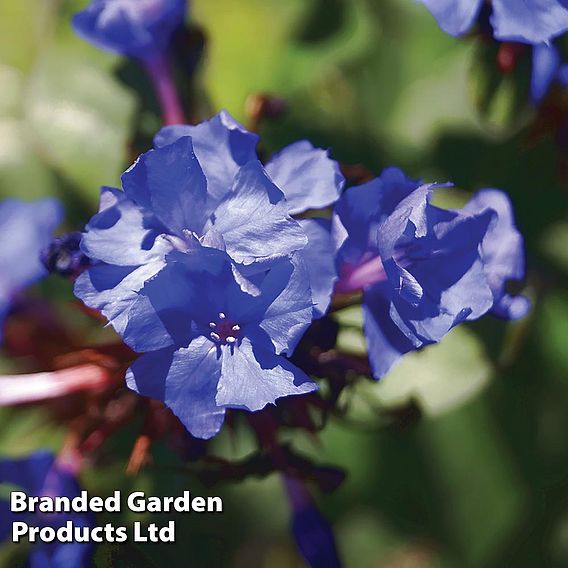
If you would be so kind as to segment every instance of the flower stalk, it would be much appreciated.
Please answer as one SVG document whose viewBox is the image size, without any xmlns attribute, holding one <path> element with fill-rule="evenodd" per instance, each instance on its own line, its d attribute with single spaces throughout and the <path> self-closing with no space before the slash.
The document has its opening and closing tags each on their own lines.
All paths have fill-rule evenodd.
<svg viewBox="0 0 568 568">
<path fill-rule="evenodd" d="M 162 117 L 164 125 L 185 124 L 186 120 L 182 105 L 177 92 L 170 65 L 165 55 L 161 55 L 151 59 L 144 61 L 145 68 L 151 80 L 162 111 Z"/>
</svg>

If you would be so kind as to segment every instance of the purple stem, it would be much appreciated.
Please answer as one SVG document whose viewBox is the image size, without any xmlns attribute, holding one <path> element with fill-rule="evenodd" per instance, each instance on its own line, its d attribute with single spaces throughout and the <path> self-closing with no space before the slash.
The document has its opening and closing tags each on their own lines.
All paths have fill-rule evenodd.
<svg viewBox="0 0 568 568">
<path fill-rule="evenodd" d="M 164 125 L 185 124 L 186 122 L 183 109 L 173 80 L 170 66 L 166 57 L 163 55 L 152 59 L 146 60 L 144 64 L 153 84 L 157 96 L 161 107 Z"/>
</svg>

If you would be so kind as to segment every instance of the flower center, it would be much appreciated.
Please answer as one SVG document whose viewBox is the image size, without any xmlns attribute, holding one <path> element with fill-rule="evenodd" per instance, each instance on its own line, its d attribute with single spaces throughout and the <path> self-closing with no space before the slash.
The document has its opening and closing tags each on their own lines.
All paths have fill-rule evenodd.
<svg viewBox="0 0 568 568">
<path fill-rule="evenodd" d="M 215 342 L 221 344 L 227 344 L 231 345 L 237 343 L 241 329 L 239 325 L 233 321 L 227 318 L 223 312 L 219 312 L 217 321 L 213 321 L 209 323 L 210 332 L 209 337 Z"/>
</svg>

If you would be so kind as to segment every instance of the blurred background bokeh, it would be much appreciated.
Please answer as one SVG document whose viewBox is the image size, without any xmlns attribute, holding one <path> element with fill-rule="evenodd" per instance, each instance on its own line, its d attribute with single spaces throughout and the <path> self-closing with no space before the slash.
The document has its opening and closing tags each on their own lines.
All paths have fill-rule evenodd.
<svg viewBox="0 0 568 568">
<path fill-rule="evenodd" d="M 333 157 L 346 164 L 361 164 L 376 173 L 389 164 L 402 167 L 409 176 L 456 183 L 437 198 L 446 205 L 460 204 L 479 187 L 498 187 L 510 193 L 526 243 L 528 266 L 527 291 L 534 307 L 527 319 L 511 324 L 491 318 L 455 329 L 442 343 L 410 356 L 378 385 L 366 380 L 344 394 L 345 416 L 331 421 L 317 440 L 302 434 L 289 434 L 295 448 L 319 462 L 344 468 L 348 478 L 334 493 L 318 495 L 318 504 L 333 526 L 344 563 L 349 568 L 463 566 L 568 566 L 568 153 L 553 113 L 566 104 L 565 93 L 554 91 L 539 111 L 528 103 L 530 52 L 520 58 L 514 71 L 504 75 L 496 66 L 497 45 L 469 38 L 455 39 L 443 33 L 429 13 L 411 0 L 192 0 L 187 22 L 204 36 L 203 52 L 190 82 L 178 68 L 191 119 L 201 120 L 224 108 L 246 124 L 246 100 L 254 93 L 270 93 L 286 100 L 288 112 L 259 126 L 266 154 L 302 137 L 331 150 Z M 136 64 L 99 51 L 72 34 L 70 16 L 87 3 L 79 0 L 1 0 L 0 5 L 0 197 L 59 196 L 66 206 L 66 229 L 80 229 L 97 207 L 99 185 L 119 185 L 119 176 L 139 152 L 147 150 L 161 121 L 149 82 Z M 85 486 L 94 494 L 106 495 L 116 489 L 171 495 L 183 490 L 223 496 L 226 510 L 222 515 L 178 515 L 176 545 L 100 545 L 95 558 L 97 566 L 220 566 L 285 568 L 303 566 L 289 532 L 289 511 L 279 476 L 204 487 L 165 445 L 153 448 L 154 464 L 135 478 L 123 474 L 137 426 L 133 425 L 106 445 L 96 467 L 84 473 Z M 60 448 L 64 434 L 39 408 L 0 410 L 0 454 L 22 454 L 40 447 Z M 32 291 L 53 301 L 69 327 L 94 342 L 110 335 L 71 306 L 71 284 L 51 276 Z M 341 347 L 354 352 L 364 352 L 359 310 L 351 307 L 339 313 Z M 237 437 L 224 431 L 213 443 L 214 452 L 237 459 L 254 450 L 254 439 L 244 431 Z M 2 372 L 28 371 L 27 359 L 0 357 Z M 0 566 L 16 566 L 8 544 L 0 552 Z M 128 523 L 128 516 L 100 515 L 100 522 Z M 409 407 L 421 418 L 406 421 Z M 401 410 L 402 418 L 384 420 Z"/>
</svg>

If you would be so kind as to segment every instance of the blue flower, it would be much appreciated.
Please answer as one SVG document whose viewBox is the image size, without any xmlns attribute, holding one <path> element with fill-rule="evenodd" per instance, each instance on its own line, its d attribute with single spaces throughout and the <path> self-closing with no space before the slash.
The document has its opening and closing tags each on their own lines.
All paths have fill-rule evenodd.
<svg viewBox="0 0 568 568">
<path fill-rule="evenodd" d="M 73 474 L 56 462 L 53 453 L 46 451 L 38 451 L 24 458 L 10 459 L 0 459 L 0 484 L 8 484 L 26 492 L 27 496 L 66 496 L 72 498 L 80 495 L 80 488 Z M 67 568 L 71 566 L 79 568 L 90 566 L 93 549 L 92 543 L 60 543 L 56 541 L 50 543 L 36 543 L 31 549 L 27 566 L 41 568 Z M 69 520 L 77 527 L 95 527 L 95 519 L 91 513 L 12 513 L 8 501 L 0 500 L 0 542 L 10 538 L 13 521 L 22 521 L 32 526 L 41 527 L 50 526 L 57 529 Z"/>
<path fill-rule="evenodd" d="M 391 168 L 384 171 L 380 177 L 345 192 L 337 204 L 334 219 L 334 235 L 338 248 L 337 262 L 340 277 L 335 290 L 347 293 L 362 290 L 364 322 L 370 360 L 374 376 L 378 380 L 407 352 L 438 341 L 456 325 L 463 321 L 477 319 L 492 308 L 503 315 L 520 315 L 521 309 L 510 307 L 518 302 L 504 292 L 507 279 L 523 277 L 522 240 L 512 222 L 512 214 L 506 198 L 500 192 L 480 194 L 462 211 L 446 211 L 432 205 L 429 200 L 436 184 L 422 185 L 418 181 L 407 178 L 399 169 Z"/>
<path fill-rule="evenodd" d="M 45 275 L 46 271 L 40 259 L 40 252 L 50 242 L 52 233 L 62 219 L 62 211 L 59 202 L 50 198 L 31 203 L 27 203 L 14 199 L 8 199 L 0 203 L 0 287 L 0 327 L 18 293 L 38 280 Z"/>
<path fill-rule="evenodd" d="M 89 306 L 100 310 L 128 345 L 144 354 L 128 373 L 128 385 L 140 393 L 165 401 L 195 436 L 209 438 L 219 430 L 226 408 L 257 410 L 283 396 L 308 392 L 316 387 L 281 355 L 290 355 L 309 323 L 327 310 L 336 277 L 329 221 L 318 219 L 294 220 L 291 215 L 313 208 L 325 207 L 336 200 L 344 182 L 337 165 L 324 152 L 303 141 L 285 148 L 263 168 L 256 155 L 257 136 L 248 132 L 224 112 L 198 126 L 176 126 L 163 129 L 156 138 L 156 148 L 142 155 L 122 177 L 123 191 L 103 187 L 99 212 L 89 222 L 80 246 L 93 263 L 76 281 L 75 294 Z"/>
<path fill-rule="evenodd" d="M 277 186 L 256 158 L 257 136 L 247 132 L 225 112 L 211 120 L 200 125 L 165 129 L 157 137 L 157 148 L 142 155 L 122 177 L 123 191 L 103 187 L 99 213 L 90 220 L 82 241 L 82 249 L 96 264 L 78 278 L 74 292 L 88 305 L 100 310 L 134 350 L 142 352 L 156 349 L 167 333 L 145 296 L 139 294 L 146 281 L 155 276 L 167 263 L 167 255 L 173 251 L 188 251 L 197 245 L 224 250 L 234 262 L 233 272 L 243 290 L 255 295 L 256 289 L 251 279 L 255 272 L 268 270 L 270 264 L 298 253 L 308 265 L 316 316 L 321 316 L 329 304 L 335 276 L 329 227 L 324 220 L 293 220 L 289 213 L 303 211 L 311 203 L 304 193 L 313 189 L 312 203 L 317 207 L 337 199 L 343 180 L 327 154 L 306 144 L 293 145 L 289 172 L 282 165 L 282 152 L 272 163 L 276 179 L 289 175 L 282 188 Z M 133 318 L 144 319 L 146 332 L 142 333 L 130 323 Z M 297 177 L 291 176 L 290 171 L 297 171 Z M 286 191 L 291 197 L 289 202 L 285 197 Z"/>
<path fill-rule="evenodd" d="M 317 387 L 304 373 L 289 362 L 282 354 L 291 354 L 313 317 L 311 294 L 305 267 L 299 257 L 279 261 L 267 271 L 255 275 L 256 295 L 246 293 L 236 281 L 231 261 L 223 251 L 202 247 L 191 251 L 170 253 L 166 266 L 138 292 L 153 307 L 163 327 L 168 330 L 168 337 L 164 337 L 164 348 L 143 355 L 133 363 L 126 376 L 128 386 L 140 394 L 164 401 L 194 436 L 209 439 L 220 430 L 227 407 L 256 411 L 280 397 L 308 393 Z"/>
<path fill-rule="evenodd" d="M 127 56 L 147 60 L 157 57 L 167 49 L 173 32 L 182 25 L 186 9 L 186 0 L 93 0 L 86 8 L 74 16 L 72 22 L 77 34 L 100 48 L 116 52 Z"/>
<path fill-rule="evenodd" d="M 568 30 L 568 9 L 565 0 L 493 0 L 491 22 L 495 38 L 502 41 L 513 41 L 535 45 L 542 43 L 548 43 L 554 38 Z M 458 36 L 464 33 L 471 27 L 483 4 L 484 0 L 418 0 L 426 6 L 436 19 L 443 30 L 452 35 Z"/>
</svg>

